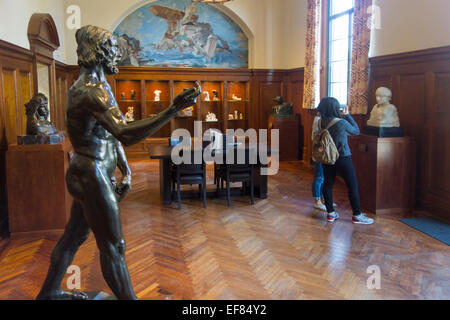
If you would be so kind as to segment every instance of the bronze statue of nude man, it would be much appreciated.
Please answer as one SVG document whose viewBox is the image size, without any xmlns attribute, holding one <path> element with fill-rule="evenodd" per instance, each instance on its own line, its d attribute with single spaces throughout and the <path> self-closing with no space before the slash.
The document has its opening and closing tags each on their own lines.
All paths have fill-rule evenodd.
<svg viewBox="0 0 450 320">
<path fill-rule="evenodd" d="M 121 57 L 117 41 L 113 35 L 106 30 L 93 26 L 84 26 L 76 32 L 78 63 L 81 68 L 79 78 L 69 90 L 67 108 L 67 131 L 74 150 L 74 155 L 66 175 L 67 187 L 74 199 L 70 219 L 61 238 L 53 250 L 48 273 L 37 299 L 87 299 L 87 294 L 80 292 L 68 292 L 61 289 L 60 284 L 79 247 L 87 238 L 92 229 L 100 254 L 100 259 L 103 276 L 116 297 L 120 299 L 137 299 L 133 289 L 125 259 L 125 243 L 122 233 L 119 203 L 130 190 L 131 174 L 122 145 L 132 145 L 155 133 L 180 111 L 195 104 L 197 96 L 202 92 L 199 85 L 176 96 L 171 106 L 155 116 L 127 124 L 119 108 L 104 74 L 116 74 L 118 70 L 116 66 Z M 123 176 L 117 184 L 114 175 L 117 166 L 120 170 Z"/>
</svg>

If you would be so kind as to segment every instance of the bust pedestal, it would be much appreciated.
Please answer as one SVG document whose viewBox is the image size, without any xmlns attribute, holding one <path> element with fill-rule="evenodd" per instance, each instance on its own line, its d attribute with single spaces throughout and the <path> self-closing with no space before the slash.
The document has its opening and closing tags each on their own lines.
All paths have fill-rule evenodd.
<svg viewBox="0 0 450 320">
<path fill-rule="evenodd" d="M 351 149 L 353 162 L 357 174 L 361 206 L 363 211 L 378 214 L 402 215 L 413 210 L 415 202 L 416 174 L 416 152 L 414 140 L 410 137 L 382 138 L 362 134 L 354 137 L 349 137 L 349 142 Z"/>
<path fill-rule="evenodd" d="M 66 189 L 65 174 L 70 162 L 69 153 L 72 147 L 69 140 L 65 140 L 63 144 L 10 145 L 6 154 L 9 226 L 12 238 L 31 235 L 51 231 L 59 233 L 63 231 L 70 215 L 72 198 Z"/>
<path fill-rule="evenodd" d="M 368 126 L 364 126 L 362 132 L 367 135 L 369 135 L 376 136 L 381 138 L 388 137 L 403 137 L 404 135 L 403 129 L 400 127 L 382 127 Z"/>
</svg>

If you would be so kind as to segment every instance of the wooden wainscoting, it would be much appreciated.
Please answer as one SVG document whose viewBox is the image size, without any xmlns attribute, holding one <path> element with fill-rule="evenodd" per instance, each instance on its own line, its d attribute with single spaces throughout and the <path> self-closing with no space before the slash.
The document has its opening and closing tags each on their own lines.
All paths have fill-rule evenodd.
<svg viewBox="0 0 450 320">
<path fill-rule="evenodd" d="M 385 86 L 391 89 L 393 93 L 392 103 L 398 108 L 401 125 L 404 129 L 405 135 L 414 137 L 417 144 L 417 204 L 429 210 L 435 215 L 450 219 L 450 79 L 450 46 L 438 48 L 372 58 L 370 62 L 371 67 L 370 106 L 375 105 L 375 89 L 381 86 Z"/>
<path fill-rule="evenodd" d="M 0 186 L 0 227 L 6 222 L 7 214 L 6 171 L 6 152 L 9 144 L 13 144 L 17 143 L 17 135 L 25 133 L 26 129 L 26 118 L 24 104 L 32 97 L 33 91 L 33 56 L 30 51 L 0 40 Z"/>
</svg>

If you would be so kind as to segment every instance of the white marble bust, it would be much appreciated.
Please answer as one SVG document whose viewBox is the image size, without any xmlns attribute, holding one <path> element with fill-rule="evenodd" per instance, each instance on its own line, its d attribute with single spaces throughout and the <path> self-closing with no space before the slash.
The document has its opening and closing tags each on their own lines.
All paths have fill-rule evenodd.
<svg viewBox="0 0 450 320">
<path fill-rule="evenodd" d="M 370 118 L 367 123 L 368 126 L 379 127 L 400 127 L 400 124 L 397 109 L 394 105 L 390 104 L 390 100 L 392 96 L 392 93 L 390 89 L 383 87 L 377 88 L 376 94 L 377 104 L 373 108 L 370 114 Z"/>
</svg>

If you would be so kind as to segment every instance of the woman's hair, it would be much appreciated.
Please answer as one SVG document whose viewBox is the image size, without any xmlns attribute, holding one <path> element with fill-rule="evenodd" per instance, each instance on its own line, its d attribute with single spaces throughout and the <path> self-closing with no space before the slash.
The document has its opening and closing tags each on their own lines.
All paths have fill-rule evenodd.
<svg viewBox="0 0 450 320">
<path fill-rule="evenodd" d="M 110 32 L 104 29 L 90 25 L 87 25 L 77 30 L 75 37 L 78 45 L 77 49 L 78 59 L 78 65 L 86 67 L 92 67 L 102 62 L 105 57 L 106 45 L 108 39 L 113 36 Z"/>
<path fill-rule="evenodd" d="M 319 111 L 321 117 L 324 118 L 340 118 L 340 104 L 338 100 L 332 97 L 326 97 L 321 100 L 318 107 L 318 113 Z"/>
</svg>

